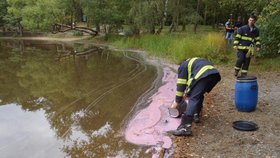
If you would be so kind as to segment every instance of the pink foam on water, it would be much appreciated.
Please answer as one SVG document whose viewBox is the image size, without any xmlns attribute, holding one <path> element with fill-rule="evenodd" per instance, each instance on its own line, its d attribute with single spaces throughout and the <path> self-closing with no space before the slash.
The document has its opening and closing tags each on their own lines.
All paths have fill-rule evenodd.
<svg viewBox="0 0 280 158">
<path fill-rule="evenodd" d="M 148 107 L 140 111 L 129 123 L 125 132 L 125 136 L 126 140 L 132 143 L 140 145 L 154 145 L 163 144 L 162 147 L 165 148 L 170 148 L 172 145 L 172 139 L 168 136 L 166 132 L 176 129 L 180 123 L 180 119 L 172 118 L 169 116 L 168 109 L 174 100 L 176 91 L 176 87 L 177 75 L 174 71 L 172 71 L 170 67 L 165 67 L 163 70 L 164 74 L 162 80 L 163 85 L 159 88 L 157 92 L 150 98 L 152 101 Z"/>
</svg>

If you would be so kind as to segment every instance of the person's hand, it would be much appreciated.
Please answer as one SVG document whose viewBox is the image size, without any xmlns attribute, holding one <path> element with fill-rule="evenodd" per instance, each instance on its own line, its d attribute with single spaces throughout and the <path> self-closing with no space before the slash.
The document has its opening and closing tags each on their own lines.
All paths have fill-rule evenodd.
<svg viewBox="0 0 280 158">
<path fill-rule="evenodd" d="M 256 49 L 257 52 L 261 50 L 260 49 L 258 46 Z"/>
<path fill-rule="evenodd" d="M 237 46 L 233 46 L 234 49 L 237 49 Z"/>
<path fill-rule="evenodd" d="M 179 104 L 175 101 L 174 101 L 171 106 L 171 108 L 176 109 L 177 108 Z"/>
</svg>

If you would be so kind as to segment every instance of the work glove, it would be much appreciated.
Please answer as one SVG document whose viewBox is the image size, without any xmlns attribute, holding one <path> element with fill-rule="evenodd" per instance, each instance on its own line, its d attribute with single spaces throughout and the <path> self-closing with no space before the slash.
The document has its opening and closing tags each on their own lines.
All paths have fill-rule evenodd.
<svg viewBox="0 0 280 158">
<path fill-rule="evenodd" d="M 246 54 L 246 58 L 251 58 L 249 57 L 255 56 L 255 51 L 254 47 L 250 47 L 247 53 Z"/>
<path fill-rule="evenodd" d="M 179 102 L 178 104 L 176 101 L 174 101 L 171 106 L 171 108 L 175 109 L 179 106 Z"/>
</svg>

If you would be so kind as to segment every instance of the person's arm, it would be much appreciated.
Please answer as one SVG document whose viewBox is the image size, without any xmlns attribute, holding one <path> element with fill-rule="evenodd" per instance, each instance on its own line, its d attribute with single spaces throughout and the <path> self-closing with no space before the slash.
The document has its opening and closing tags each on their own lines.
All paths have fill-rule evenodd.
<svg viewBox="0 0 280 158">
<path fill-rule="evenodd" d="M 183 99 L 185 90 L 186 90 L 187 84 L 187 75 L 188 77 L 187 67 L 183 66 L 183 64 L 179 67 L 178 71 L 177 86 L 176 91 L 176 95 L 175 100 L 172 105 L 171 108 L 176 108 Z"/>
<path fill-rule="evenodd" d="M 226 30 L 230 30 L 229 24 L 231 23 L 227 22 L 226 21 L 225 28 L 226 26 Z"/>
<path fill-rule="evenodd" d="M 257 31 L 254 42 L 255 42 L 257 52 L 258 51 L 259 51 L 261 47 L 260 36 L 259 35 L 259 31 Z"/>
<path fill-rule="evenodd" d="M 234 43 L 234 47 L 232 48 L 237 49 L 237 47 L 239 44 L 241 37 L 242 33 L 242 29 L 240 28 L 238 28 L 237 31 L 237 33 L 235 37 Z"/>
</svg>

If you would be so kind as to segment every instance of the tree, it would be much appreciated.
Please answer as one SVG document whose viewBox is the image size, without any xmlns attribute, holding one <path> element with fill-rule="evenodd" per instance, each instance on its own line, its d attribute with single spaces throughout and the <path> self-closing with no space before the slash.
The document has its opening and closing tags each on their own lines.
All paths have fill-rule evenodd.
<svg viewBox="0 0 280 158">
<path fill-rule="evenodd" d="M 128 0 L 119 0 L 121 1 L 115 0 L 83 0 L 82 4 L 84 9 L 85 14 L 87 15 L 89 20 L 91 24 L 96 25 L 97 31 L 99 31 L 99 27 L 102 25 L 105 30 L 106 33 L 110 33 L 112 28 L 120 28 L 126 18 L 127 14 L 128 14 L 129 6 Z"/>
<path fill-rule="evenodd" d="M 5 17 L 7 13 L 7 5 L 8 5 L 6 0 L 1 0 L 0 3 L 0 27 L 3 27 L 5 24 L 4 16 Z"/>
<path fill-rule="evenodd" d="M 179 19 L 180 15 L 183 11 L 184 8 L 182 4 L 182 1 L 178 0 L 175 0 L 171 2 L 169 6 L 170 6 L 169 8 L 169 12 L 172 18 L 172 22 L 170 27 L 169 32 L 176 31 L 179 24 Z"/>
<path fill-rule="evenodd" d="M 280 50 L 280 24 L 280 5 L 279 0 L 272 0 L 269 4 L 269 5 L 264 8 L 259 19 L 258 23 L 260 26 L 261 35 L 262 39 L 263 48 L 262 55 L 269 56 L 279 56 Z"/>
<path fill-rule="evenodd" d="M 10 0 L 6 1 L 8 2 L 8 15 L 6 17 L 7 22 L 12 26 L 16 27 L 17 28 L 17 32 L 21 37 L 23 33 L 23 27 L 21 23 L 22 21 L 22 17 L 21 13 L 26 4 L 25 1 L 17 0 Z"/>
<path fill-rule="evenodd" d="M 146 29 L 147 30 L 151 33 L 153 34 L 156 33 L 155 28 L 157 26 L 161 25 L 161 27 L 162 27 L 166 13 L 167 0 L 147 0 L 143 1 L 139 0 L 134 0 L 131 4 L 130 14 L 129 14 L 133 24 L 135 28 L 139 29 L 140 28 Z M 161 30 L 157 31 L 159 33 L 160 31 Z"/>
<path fill-rule="evenodd" d="M 59 6 L 56 0 L 47 0 L 49 1 L 41 0 L 36 0 L 36 2 L 28 2 L 26 6 L 24 7 L 22 17 L 23 15 L 22 20 L 23 24 L 27 29 L 34 30 L 49 30 L 53 27 L 50 27 L 55 23 L 59 21 L 59 18 L 57 17 L 61 16 L 60 11 L 61 10 L 57 7 Z"/>
<path fill-rule="evenodd" d="M 270 0 L 263 0 L 253 1 L 241 0 L 237 1 L 227 0 L 219 0 L 219 4 L 221 9 L 223 17 L 220 18 L 220 20 L 226 21 L 232 13 L 233 18 L 239 16 L 243 17 L 243 22 L 247 22 L 248 17 L 253 13 L 256 15 L 260 15 L 261 12 L 264 7 L 264 6 L 268 5 L 268 4 Z"/>
</svg>

